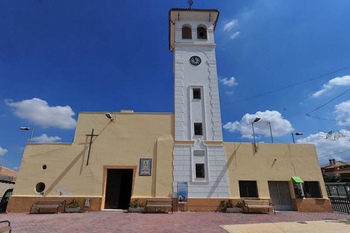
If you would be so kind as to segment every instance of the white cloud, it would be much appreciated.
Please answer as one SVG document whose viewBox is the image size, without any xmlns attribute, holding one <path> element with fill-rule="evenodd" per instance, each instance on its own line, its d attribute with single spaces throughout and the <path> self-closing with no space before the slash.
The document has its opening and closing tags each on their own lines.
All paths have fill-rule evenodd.
<svg viewBox="0 0 350 233">
<path fill-rule="evenodd" d="M 233 19 L 233 20 L 224 25 L 224 32 L 227 31 L 229 31 L 233 28 L 238 25 L 238 21 L 237 19 Z"/>
<path fill-rule="evenodd" d="M 234 40 L 240 33 L 238 30 L 237 32 L 236 32 L 232 35 L 231 35 L 230 39 Z"/>
<path fill-rule="evenodd" d="M 341 125 L 346 125 L 350 124 L 350 99 L 349 101 L 343 102 L 335 106 L 335 112 L 337 115 L 336 120 L 339 122 L 336 124 Z"/>
<path fill-rule="evenodd" d="M 49 137 L 45 134 L 40 135 L 42 136 L 34 137 L 33 136 L 32 141 L 38 143 L 54 143 L 61 140 L 61 138 L 57 136 L 53 136 Z"/>
<path fill-rule="evenodd" d="M 350 75 L 346 75 L 342 77 L 337 77 L 330 80 L 328 83 L 324 84 L 322 89 L 312 94 L 312 97 L 318 97 L 322 95 L 326 92 L 332 89 L 333 87 L 338 86 L 349 86 L 350 84 Z"/>
<path fill-rule="evenodd" d="M 270 136 L 270 130 L 269 126 L 267 122 L 270 122 L 272 131 L 274 137 L 282 136 L 293 131 L 294 130 L 290 122 L 282 117 L 281 113 L 277 111 L 271 111 L 267 110 L 264 112 L 259 111 L 254 114 L 248 114 L 248 113 L 244 115 L 240 122 L 236 121 L 234 122 L 230 122 L 226 123 L 223 127 L 231 132 L 237 131 L 241 132 L 243 138 L 248 138 L 253 139 L 252 130 L 252 123 L 257 116 L 262 119 L 258 122 L 254 123 L 255 134 L 258 134 L 266 136 Z"/>
<path fill-rule="evenodd" d="M 228 95 L 233 95 L 234 91 L 226 91 L 225 94 Z"/>
<path fill-rule="evenodd" d="M 344 130 L 340 130 L 340 133 L 345 137 L 341 137 L 337 140 L 325 139 L 327 138 L 323 137 L 326 133 L 322 132 L 315 134 L 310 134 L 308 137 L 296 140 L 298 144 L 299 143 L 314 144 L 316 148 L 320 163 L 321 164 L 327 164 L 329 159 L 334 159 L 344 161 L 350 160 L 350 151 L 346 150 L 350 150 L 350 131 Z M 347 152 L 342 153 L 338 153 L 345 151 Z"/>
<path fill-rule="evenodd" d="M 38 98 L 34 98 L 17 102 L 13 102 L 12 100 L 5 100 L 5 103 L 9 106 L 13 107 L 14 115 L 18 116 L 19 118 L 28 120 L 33 124 L 41 126 L 45 128 L 50 127 L 56 127 L 66 129 L 70 129 L 75 128 L 77 121 L 71 117 L 75 115 L 70 106 L 49 106 L 47 102 Z"/>
<path fill-rule="evenodd" d="M 4 156 L 8 151 L 9 150 L 2 148 L 0 145 L 0 156 Z"/>
<path fill-rule="evenodd" d="M 225 78 L 224 78 L 219 81 L 225 85 L 230 86 L 234 86 L 238 85 L 238 84 L 235 79 L 234 77 L 229 78 L 231 79 Z"/>
</svg>

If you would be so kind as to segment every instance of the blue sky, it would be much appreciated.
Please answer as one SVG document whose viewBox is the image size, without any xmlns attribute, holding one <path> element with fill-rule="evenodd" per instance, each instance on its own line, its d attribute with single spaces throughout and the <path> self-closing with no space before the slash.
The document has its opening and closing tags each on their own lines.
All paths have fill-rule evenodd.
<svg viewBox="0 0 350 233">
<path fill-rule="evenodd" d="M 15 169 L 19 167 L 24 148 L 31 132 L 18 130 L 21 126 L 34 127 L 34 142 L 73 142 L 76 120 L 79 112 L 117 112 L 123 109 L 131 109 L 137 112 L 173 112 L 173 53 L 168 50 L 168 12 L 172 7 L 187 8 L 187 1 L 172 0 L 164 1 L 107 1 L 74 1 L 33 0 L 21 1 L 0 1 L 0 159 L 0 165 Z M 321 164 L 325 164 L 330 157 L 339 160 L 350 160 L 350 132 L 347 127 L 350 123 L 350 91 L 337 98 L 337 96 L 350 88 L 350 68 L 342 69 L 350 66 L 350 45 L 349 40 L 350 4 L 348 0 L 327 1 L 319 0 L 285 0 L 281 1 L 267 0 L 240 0 L 232 1 L 196 0 L 192 8 L 219 9 L 220 15 L 215 34 L 224 141 L 252 142 L 251 121 L 257 117 L 262 118 L 255 126 L 257 141 L 267 143 L 271 141 L 267 121 L 271 122 L 274 143 L 292 143 L 291 132 L 303 132 L 304 136 L 296 136 L 297 143 L 315 143 Z M 310 114 L 314 117 L 332 119 L 324 120 L 307 117 L 308 113 L 333 99 L 330 103 Z M 289 88 L 281 89 L 304 81 L 309 81 Z"/>
</svg>

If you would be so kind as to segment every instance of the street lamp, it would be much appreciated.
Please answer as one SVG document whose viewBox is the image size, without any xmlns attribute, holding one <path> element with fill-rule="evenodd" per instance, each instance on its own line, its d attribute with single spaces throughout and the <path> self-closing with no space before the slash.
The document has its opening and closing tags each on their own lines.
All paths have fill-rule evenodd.
<svg viewBox="0 0 350 233">
<path fill-rule="evenodd" d="M 301 132 L 296 132 L 298 133 L 293 134 L 295 133 L 291 133 L 292 135 L 293 142 L 295 145 L 295 140 L 294 135 L 299 135 L 297 136 L 302 135 L 304 134 Z"/>
<path fill-rule="evenodd" d="M 30 137 L 29 142 L 30 144 L 32 139 L 34 128 L 26 127 L 20 127 L 20 130 L 31 130 L 31 136 Z"/>
<path fill-rule="evenodd" d="M 272 133 L 271 122 L 269 121 L 266 123 L 269 124 L 270 131 L 271 139 L 272 144 L 273 142 L 273 137 Z"/>
<path fill-rule="evenodd" d="M 254 123 L 258 122 L 258 120 L 259 122 L 261 118 L 256 117 L 252 123 L 253 136 L 254 140 L 254 148 L 256 153 L 257 151 L 257 149 L 255 136 L 254 127 Z"/>
</svg>

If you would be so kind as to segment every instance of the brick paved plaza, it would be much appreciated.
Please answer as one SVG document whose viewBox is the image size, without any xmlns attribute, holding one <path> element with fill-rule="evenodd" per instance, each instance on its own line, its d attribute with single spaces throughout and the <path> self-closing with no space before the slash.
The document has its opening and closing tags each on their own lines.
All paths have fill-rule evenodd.
<svg viewBox="0 0 350 233">
<path fill-rule="evenodd" d="M 276 215 L 272 214 L 233 214 L 210 212 L 176 212 L 173 214 L 145 214 L 129 213 L 107 212 L 86 212 L 71 214 L 67 213 L 51 214 L 26 214 L 22 213 L 14 214 L 0 214 L 0 220 L 10 219 L 14 233 L 27 232 L 35 233 L 46 232 L 90 232 L 167 232 L 227 232 L 219 226 L 221 225 L 246 224 L 265 223 L 288 222 L 298 222 L 327 220 L 350 219 L 350 215 L 331 213 L 311 213 L 289 212 L 278 212 Z"/>
</svg>

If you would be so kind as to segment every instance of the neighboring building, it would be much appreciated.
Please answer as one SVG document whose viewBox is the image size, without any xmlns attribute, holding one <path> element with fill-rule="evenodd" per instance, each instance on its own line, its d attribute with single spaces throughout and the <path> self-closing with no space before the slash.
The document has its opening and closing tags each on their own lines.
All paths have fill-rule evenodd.
<svg viewBox="0 0 350 233">
<path fill-rule="evenodd" d="M 337 161 L 334 159 L 329 159 L 329 164 L 324 164 L 326 165 L 321 166 L 322 173 L 325 175 L 332 176 L 340 176 L 341 179 L 349 179 L 350 182 L 350 163 L 341 161 Z"/>
<path fill-rule="evenodd" d="M 7 189 L 14 188 L 14 185 L 16 181 L 17 176 L 17 172 L 6 167 L 2 166 L 0 166 L 0 199 Z"/>
<path fill-rule="evenodd" d="M 8 206 L 8 212 L 28 212 L 32 204 L 38 200 L 55 199 L 63 199 L 69 201 L 74 198 L 83 202 L 86 197 L 92 200 L 92 210 L 111 209 L 126 209 L 131 199 L 138 198 L 142 203 L 147 199 L 173 199 L 176 205 L 174 209 L 202 211 L 216 210 L 222 200 L 232 199 L 234 204 L 245 198 L 272 199 L 277 209 L 284 210 L 313 211 L 333 211 L 327 196 L 314 145 L 300 144 L 274 144 L 264 143 L 256 144 L 223 142 L 215 51 L 214 32 L 219 14 L 217 10 L 173 9 L 169 12 L 169 48 L 174 54 L 174 113 L 135 113 L 131 111 L 122 111 L 118 113 L 80 113 L 73 143 L 37 144 L 28 144 L 24 153 L 15 190 Z M 182 181 L 188 185 L 187 204 L 177 204 L 178 185 Z M 295 198 L 303 196 L 307 198 Z"/>
</svg>

